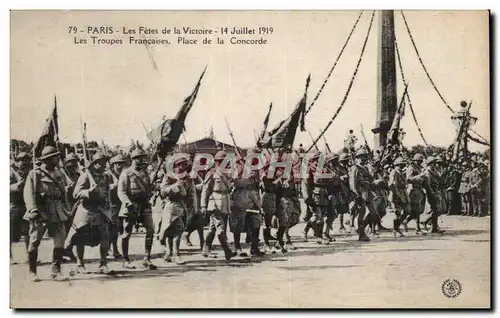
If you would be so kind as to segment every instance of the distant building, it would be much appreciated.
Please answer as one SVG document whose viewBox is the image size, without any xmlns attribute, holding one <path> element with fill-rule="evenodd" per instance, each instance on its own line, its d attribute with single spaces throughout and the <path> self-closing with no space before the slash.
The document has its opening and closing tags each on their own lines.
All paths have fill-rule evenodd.
<svg viewBox="0 0 500 318">
<path fill-rule="evenodd" d="M 193 142 L 187 143 L 178 144 L 176 147 L 176 151 L 186 153 L 190 153 L 188 154 L 193 155 L 196 153 L 208 153 L 214 156 L 219 150 L 223 150 L 229 153 L 235 153 L 235 147 L 229 144 L 224 143 L 210 137 L 206 137 L 199 140 Z M 238 148 L 242 155 L 246 155 L 246 149 Z"/>
</svg>

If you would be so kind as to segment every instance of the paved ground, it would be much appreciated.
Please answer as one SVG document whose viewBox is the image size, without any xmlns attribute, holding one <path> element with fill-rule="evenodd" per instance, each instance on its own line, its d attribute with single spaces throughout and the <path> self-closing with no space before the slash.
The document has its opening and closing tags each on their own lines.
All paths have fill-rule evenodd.
<svg viewBox="0 0 500 318">
<path fill-rule="evenodd" d="M 297 243 L 298 249 L 286 255 L 267 256 L 262 259 L 206 260 L 200 256 L 195 247 L 184 250 L 184 259 L 189 262 L 183 266 L 167 265 L 159 258 L 154 261 L 161 267 L 156 271 L 137 270 L 124 272 L 118 262 L 110 262 L 110 268 L 118 271 L 116 276 L 105 276 L 93 274 L 76 276 L 69 282 L 58 283 L 48 280 L 51 251 L 50 241 L 43 241 L 41 247 L 41 259 L 44 264 L 40 270 L 41 283 L 32 283 L 27 278 L 27 264 L 11 265 L 11 306 L 15 308 L 39 307 L 82 307 L 103 308 L 145 307 L 150 308 L 183 307 L 199 308 L 204 307 L 231 308 L 320 307 L 341 308 L 364 307 L 463 307 L 486 308 L 490 306 L 490 218 L 452 217 L 444 216 L 442 227 L 448 231 L 443 235 L 416 236 L 411 232 L 404 238 L 394 239 L 390 233 L 382 233 L 381 238 L 368 242 L 357 242 L 354 236 L 338 236 L 336 242 L 329 246 L 322 246 L 312 242 Z M 443 281 L 449 278 L 455 278 L 461 283 L 462 291 L 457 298 L 446 298 L 440 289 Z M 143 250 L 143 235 L 136 235 L 132 239 L 131 250 L 134 254 Z M 88 269 L 97 269 L 98 248 L 87 249 L 88 256 L 92 261 Z M 14 258 L 21 261 L 24 257 L 22 243 L 14 246 Z M 298 225 L 291 233 L 298 242 L 303 225 Z M 154 252 L 160 253 L 159 244 L 155 241 Z M 69 264 L 64 267 L 66 272 L 75 265 Z M 383 220 L 389 226 L 390 220 Z"/>
</svg>

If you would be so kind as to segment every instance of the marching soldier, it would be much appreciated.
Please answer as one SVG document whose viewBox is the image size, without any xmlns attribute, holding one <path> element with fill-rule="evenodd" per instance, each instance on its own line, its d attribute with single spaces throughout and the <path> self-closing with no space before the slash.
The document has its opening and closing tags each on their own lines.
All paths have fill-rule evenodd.
<svg viewBox="0 0 500 318">
<path fill-rule="evenodd" d="M 388 184 L 390 189 L 389 201 L 391 202 L 395 215 L 393 221 L 393 230 L 394 236 L 400 235 L 400 237 L 404 236 L 399 227 L 401 222 L 402 218 L 406 218 L 408 214 L 408 207 L 409 201 L 407 192 L 407 186 L 406 177 L 404 173 L 403 169 L 406 165 L 402 157 L 397 157 L 393 164 L 394 168 L 389 176 L 389 180 Z"/>
<path fill-rule="evenodd" d="M 229 219 L 229 227 L 234 237 L 234 244 L 236 252 L 240 257 L 246 257 L 249 255 L 241 250 L 241 233 L 245 231 L 245 221 L 247 217 L 247 209 L 253 208 L 252 200 L 258 199 L 255 197 L 250 197 L 250 188 L 254 183 L 252 179 L 248 178 L 247 173 L 244 168 L 245 168 L 244 162 L 240 160 L 237 164 L 237 174 L 233 181 L 233 190 L 231 194 L 231 203 Z M 252 155 L 256 151 L 252 149 L 248 152 Z M 251 235 L 252 233 L 246 235 Z"/>
<path fill-rule="evenodd" d="M 424 221 L 424 226 L 430 221 L 432 226 L 431 233 L 441 233 L 445 232 L 438 228 L 438 218 L 441 212 L 442 206 L 441 200 L 440 185 L 439 175 L 436 167 L 437 163 L 437 158 L 430 156 L 427 160 L 427 166 L 424 172 L 425 174 L 425 186 L 427 198 L 431 208 L 431 214 L 428 220 Z"/>
<path fill-rule="evenodd" d="M 130 157 L 132 161 L 131 166 L 123 170 L 119 178 L 117 192 L 118 197 L 121 202 L 119 217 L 123 218 L 123 232 L 121 238 L 122 253 L 124 262 L 123 263 L 124 268 L 133 269 L 136 267 L 130 262 L 129 255 L 129 241 L 135 224 L 141 223 L 146 228 L 145 247 L 145 256 L 142 265 L 146 268 L 154 270 L 158 267 L 151 262 L 151 250 L 153 242 L 154 230 L 151 207 L 149 200 L 149 195 L 150 179 L 146 170 L 147 166 L 146 161 L 147 155 L 142 149 L 136 148 L 132 152 Z"/>
<path fill-rule="evenodd" d="M 37 274 L 37 270 L 38 248 L 45 232 L 47 229 L 49 235 L 53 240 L 54 245 L 53 250 L 51 274 L 52 279 L 58 281 L 64 281 L 69 279 L 61 273 L 61 263 L 64 252 L 64 242 L 66 235 L 65 223 L 68 218 L 68 209 L 66 197 L 67 187 L 65 176 L 57 167 L 59 160 L 59 153 L 53 146 L 46 146 L 42 151 L 40 159 L 41 165 L 28 173 L 24 189 L 24 199 L 26 207 L 26 212 L 23 218 L 29 222 L 29 232 L 28 259 L 30 276 L 32 281 L 36 282 L 40 281 Z"/>
<path fill-rule="evenodd" d="M 78 156 L 74 153 L 69 153 L 66 157 L 64 161 L 64 171 L 68 179 L 68 190 L 67 194 L 69 206 L 71 209 L 70 214 L 66 223 L 66 228 L 68 232 L 73 221 L 74 214 L 76 211 L 75 201 L 73 195 L 74 188 L 78 179 L 80 176 L 79 168 L 78 164 L 79 160 Z M 68 257 L 71 262 L 76 262 L 77 259 L 73 252 L 73 245 L 70 245 L 66 248 L 64 257 Z"/>
<path fill-rule="evenodd" d="M 378 234 L 376 233 L 377 227 L 379 231 L 388 230 L 381 225 L 382 219 L 386 214 L 386 210 L 388 205 L 388 196 L 389 198 L 388 187 L 389 171 L 390 165 L 380 162 L 380 157 L 377 153 L 373 159 L 373 164 L 369 163 L 367 165 L 368 171 L 372 174 L 374 187 L 372 192 L 374 196 L 373 200 L 373 204 L 374 214 L 369 216 L 368 223 L 370 224 L 371 234 L 373 238 L 378 238 Z M 382 170 L 378 165 L 382 165 Z"/>
<path fill-rule="evenodd" d="M 262 223 L 262 219 L 263 213 L 261 199 L 259 190 L 260 184 L 260 171 L 253 170 L 248 172 L 248 195 L 245 210 L 246 210 L 245 221 L 245 226 L 247 233 L 247 238 L 250 243 L 250 256 L 262 256 L 266 254 L 259 249 L 259 234 Z M 249 156 L 260 153 L 260 149 L 256 148 L 247 150 L 247 161 Z M 254 165 L 258 163 L 258 158 L 252 158 L 252 164 Z"/>
<path fill-rule="evenodd" d="M 371 214 L 373 195 L 371 191 L 373 184 L 373 179 L 366 166 L 368 162 L 368 153 L 365 148 L 361 148 L 356 152 L 355 159 L 355 165 L 353 165 L 349 173 L 349 183 L 351 191 L 354 193 L 354 206 L 353 208 L 358 218 L 358 232 L 360 241 L 368 241 L 370 240 L 366 235 L 365 230 L 367 214 L 366 213 L 367 206 Z"/>
<path fill-rule="evenodd" d="M 264 226 L 262 232 L 263 232 L 264 246 L 264 252 L 267 254 L 272 252 L 270 242 L 273 238 L 271 234 L 272 220 L 276 213 L 276 209 L 278 187 L 276 173 L 273 177 L 268 175 L 268 171 L 272 159 L 270 155 L 266 157 L 267 166 L 262 169 L 261 179 L 260 181 L 262 193 L 262 208 L 264 215 Z M 280 156 L 280 153 L 278 149 L 278 156 Z"/>
<path fill-rule="evenodd" d="M 330 181 L 322 175 L 328 173 L 327 167 L 323 167 L 320 171 L 318 166 L 318 162 L 320 155 L 319 153 L 311 159 L 311 167 L 310 167 L 307 179 L 303 179 L 304 196 L 306 204 L 310 206 L 313 213 L 312 217 L 309 221 L 309 226 L 321 233 L 318 239 L 318 244 L 329 244 L 332 240 L 329 234 L 329 231 L 334 218 L 333 213 L 329 208 L 328 187 Z"/>
<path fill-rule="evenodd" d="M 110 159 L 109 163 L 111 167 L 107 173 L 108 178 L 110 181 L 110 187 L 109 192 L 110 200 L 111 222 L 109 223 L 110 227 L 109 231 L 110 233 L 110 242 L 112 247 L 113 257 L 116 259 L 121 259 L 122 255 L 119 253 L 118 246 L 118 240 L 119 234 L 123 233 L 123 228 L 122 223 L 119 217 L 119 212 L 121 207 L 121 203 L 118 197 L 118 184 L 120 175 L 124 168 L 126 164 L 126 158 L 122 154 L 118 154 Z"/>
<path fill-rule="evenodd" d="M 352 195 L 349 186 L 349 171 L 350 167 L 349 162 L 350 158 L 348 153 L 342 152 L 339 156 L 339 163 L 337 167 L 337 171 L 340 179 L 342 183 L 342 187 L 344 191 L 342 195 L 345 206 L 336 212 L 339 214 L 340 232 L 347 232 L 344 223 L 344 214 L 349 214 L 349 204 L 351 200 Z"/>
<path fill-rule="evenodd" d="M 410 203 L 410 212 L 403 222 L 403 226 L 407 232 L 407 225 L 411 220 L 415 220 L 416 224 L 416 235 L 423 235 L 427 234 L 420 229 L 420 215 L 424 213 L 426 199 L 424 190 L 425 174 L 422 165 L 425 158 L 422 154 L 418 153 L 413 156 L 413 163 L 408 166 L 406 170 L 407 188 L 408 195 Z"/>
<path fill-rule="evenodd" d="M 76 245 L 77 249 L 77 260 L 78 258 L 77 272 L 81 273 L 85 273 L 84 254 L 85 246 L 100 246 L 100 262 L 98 272 L 107 275 L 110 271 L 107 265 L 107 255 L 109 248 L 109 222 L 111 221 L 110 208 L 110 196 L 109 192 L 110 186 L 110 180 L 105 173 L 107 159 L 104 154 L 100 152 L 96 152 L 93 156 L 89 166 L 83 174 L 79 178 L 75 186 L 73 195 L 76 201 L 76 210 L 71 227 L 69 230 L 65 245 Z"/>
<path fill-rule="evenodd" d="M 23 195 L 23 192 L 27 176 L 30 169 L 30 165 L 31 157 L 25 152 L 20 152 L 16 157 L 14 166 L 10 168 L 10 231 L 11 235 L 10 242 L 11 246 L 10 255 L 12 261 L 12 242 L 16 243 L 20 241 L 21 236 L 23 237 L 26 250 L 28 254 L 29 239 L 28 230 L 28 222 L 22 218 L 26 211 Z"/>
<path fill-rule="evenodd" d="M 300 164 L 300 159 L 296 157 L 295 158 L 293 153 L 288 153 L 285 160 L 292 160 L 292 170 L 291 175 L 284 179 L 281 185 L 280 209 L 289 216 L 288 225 L 286 228 L 285 235 L 286 239 L 285 246 L 285 250 L 294 250 L 297 248 L 292 243 L 291 238 L 289 234 L 289 230 L 300 222 L 301 209 L 298 194 L 299 196 L 299 186 L 300 179 L 294 177 L 299 174 Z"/>
<path fill-rule="evenodd" d="M 197 201 L 195 186 L 189 175 L 188 167 L 189 159 L 188 155 L 179 153 L 170 158 L 173 173 L 168 171 L 163 178 L 160 188 L 160 195 L 165 201 L 164 207 L 162 211 L 161 225 L 158 231 L 161 244 L 164 247 L 167 239 L 168 243 L 168 255 L 165 248 L 165 262 L 174 262 L 179 265 L 186 264 L 180 257 L 180 240 L 185 227 L 184 218 L 189 212 L 197 207 Z"/>
<path fill-rule="evenodd" d="M 207 174 L 205 178 L 201 195 L 201 210 L 203 214 L 209 213 L 210 217 L 210 228 L 205 241 L 202 254 L 205 257 L 218 257 L 211 251 L 213 241 L 216 235 L 224 252 L 227 261 L 238 254 L 232 251 L 227 243 L 226 230 L 230 206 L 230 200 L 231 182 L 230 177 L 223 171 L 225 167 L 221 167 L 221 164 L 224 160 L 226 156 L 226 151 L 219 151 L 215 156 L 215 165 Z"/>
<path fill-rule="evenodd" d="M 200 171 L 192 170 L 191 169 L 190 176 L 195 186 L 196 193 L 197 199 L 197 205 L 195 209 L 193 217 L 187 221 L 184 236 L 187 246 L 191 246 L 193 245 L 190 240 L 190 236 L 192 232 L 197 231 L 199 237 L 200 245 L 200 250 L 202 250 L 205 242 L 204 233 L 204 226 L 208 224 L 206 216 L 201 213 L 201 194 L 203 186 L 203 182 L 206 172 L 205 170 Z"/>
</svg>

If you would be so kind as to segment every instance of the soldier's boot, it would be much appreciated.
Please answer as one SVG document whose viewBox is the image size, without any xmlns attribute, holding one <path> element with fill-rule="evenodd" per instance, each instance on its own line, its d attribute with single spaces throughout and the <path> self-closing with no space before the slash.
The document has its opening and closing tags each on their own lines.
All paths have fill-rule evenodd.
<svg viewBox="0 0 500 318">
<path fill-rule="evenodd" d="M 170 263 L 172 262 L 173 254 L 173 240 L 170 238 L 167 239 L 168 243 L 168 248 L 167 245 L 162 246 L 164 247 L 164 261 L 168 263 Z"/>
<path fill-rule="evenodd" d="M 100 242 L 100 247 L 99 245 L 100 251 L 100 264 L 99 271 L 104 274 L 110 273 L 109 272 L 109 270 L 107 266 L 107 253 L 109 249 L 109 242 L 108 240 L 104 240 Z"/>
<path fill-rule="evenodd" d="M 340 227 L 339 229 L 340 233 L 344 233 L 348 231 L 347 230 L 344 224 L 344 213 L 340 213 L 339 215 L 339 219 Z"/>
<path fill-rule="evenodd" d="M 215 231 L 210 231 L 207 236 L 203 247 L 202 256 L 205 257 L 213 258 L 217 258 L 217 255 L 213 253 L 212 253 L 211 249 L 213 241 L 215 237 Z"/>
<path fill-rule="evenodd" d="M 420 224 L 420 216 L 418 216 L 415 218 L 416 226 L 416 230 L 415 234 L 420 235 L 425 235 L 423 236 L 427 235 L 427 232 L 422 231 Z"/>
<path fill-rule="evenodd" d="M 193 246 L 193 245 L 190 239 L 191 232 L 185 232 L 182 234 L 182 238 L 184 241 L 185 239 L 186 245 L 190 247 Z"/>
<path fill-rule="evenodd" d="M 232 251 L 229 246 L 227 242 L 227 239 L 225 233 L 220 233 L 217 237 L 224 252 L 225 258 L 228 261 L 233 257 L 237 256 L 237 253 Z"/>
<path fill-rule="evenodd" d="M 303 232 L 303 240 L 304 242 L 308 242 L 308 233 L 311 227 L 310 221 L 309 221 L 307 222 L 306 222 Z"/>
<path fill-rule="evenodd" d="M 240 244 L 241 237 L 241 233 L 237 232 L 235 232 L 233 233 L 234 239 L 234 244 L 236 252 L 240 257 L 248 257 L 248 254 L 242 250 L 241 243 Z"/>
<path fill-rule="evenodd" d="M 53 251 L 53 259 L 51 267 L 51 278 L 56 281 L 67 281 L 70 279 L 69 278 L 61 273 L 61 266 L 62 258 L 64 253 L 64 249 L 62 248 L 54 248 Z"/>
<path fill-rule="evenodd" d="M 393 233 L 394 237 L 404 237 L 404 235 L 401 231 L 399 227 L 400 225 L 400 218 L 393 220 Z"/>
<path fill-rule="evenodd" d="M 259 228 L 258 228 L 253 231 L 249 233 L 248 234 L 251 240 L 250 245 L 251 243 L 251 247 L 250 252 L 251 256 L 260 256 L 258 257 L 265 255 L 265 253 L 259 250 Z"/>
<path fill-rule="evenodd" d="M 29 273 L 31 281 L 36 282 L 40 282 L 40 279 L 37 274 L 37 266 L 38 254 L 38 250 L 34 250 L 36 251 L 28 252 L 28 257 Z"/>
<path fill-rule="evenodd" d="M 405 218 L 402 223 L 404 230 L 404 232 L 408 232 L 408 223 L 411 219 L 410 220 L 410 216 L 409 216 Z"/>
<path fill-rule="evenodd" d="M 117 241 L 115 238 L 113 241 L 112 239 L 112 244 L 113 258 L 116 260 L 118 260 L 122 258 L 122 255 L 119 253 Z"/>
<path fill-rule="evenodd" d="M 123 261 L 122 266 L 127 269 L 133 269 L 137 268 L 130 262 L 128 251 L 129 253 L 129 239 L 127 238 L 122 238 L 122 244 L 121 242 L 122 249 Z"/>
<path fill-rule="evenodd" d="M 80 273 L 84 273 L 85 271 L 84 257 L 85 251 L 85 245 L 83 244 L 78 243 L 76 246 L 77 254 L 77 272 Z"/>
<path fill-rule="evenodd" d="M 371 233 L 371 237 L 375 239 L 375 238 L 379 238 L 379 236 L 376 230 L 376 222 L 372 222 L 370 223 Z"/>
<path fill-rule="evenodd" d="M 431 224 L 432 228 L 431 229 L 431 233 L 436 233 L 440 234 L 445 232 L 445 231 L 440 229 L 438 225 L 438 216 L 434 214 L 431 220 Z"/>
<path fill-rule="evenodd" d="M 186 262 L 180 258 L 180 244 L 181 238 L 180 236 L 178 237 L 173 238 L 174 254 L 173 261 L 178 265 L 184 265 Z"/>
<path fill-rule="evenodd" d="M 365 231 L 366 224 L 364 221 L 362 216 L 359 216 L 358 219 L 358 240 L 361 241 L 370 241 L 370 240 L 366 234 Z"/>
<path fill-rule="evenodd" d="M 73 246 L 71 243 L 64 251 L 64 255 L 62 256 L 68 258 L 69 262 L 73 263 L 77 262 L 77 258 L 73 252 Z"/>
<path fill-rule="evenodd" d="M 293 244 L 291 240 L 291 238 L 289 234 L 289 229 L 291 228 L 287 228 L 285 232 L 286 241 L 285 244 L 286 249 L 291 250 L 296 250 L 296 248 Z"/>
<path fill-rule="evenodd" d="M 288 253 L 286 252 L 288 252 L 285 247 L 285 244 L 283 239 L 286 229 L 286 227 L 280 226 L 277 231 L 277 240 L 274 247 L 274 252 Z"/>
<path fill-rule="evenodd" d="M 199 227 L 198 229 L 197 227 L 197 230 L 199 238 L 200 244 L 200 249 L 201 251 L 205 243 L 205 239 L 204 234 L 203 227 Z"/>
<path fill-rule="evenodd" d="M 154 264 L 151 261 L 151 252 L 153 241 L 153 235 L 146 235 L 145 240 L 145 256 L 142 264 L 144 268 L 146 268 L 152 270 L 156 270 L 158 267 Z"/>
<path fill-rule="evenodd" d="M 266 228 L 263 228 L 264 247 L 264 251 L 267 255 L 268 254 L 272 253 L 272 250 L 270 244 L 270 229 Z"/>
</svg>

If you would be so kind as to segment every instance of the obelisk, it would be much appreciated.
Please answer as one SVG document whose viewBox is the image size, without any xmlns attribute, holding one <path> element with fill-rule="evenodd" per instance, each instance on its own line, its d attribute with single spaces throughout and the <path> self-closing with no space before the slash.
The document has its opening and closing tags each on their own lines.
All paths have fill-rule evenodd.
<svg viewBox="0 0 500 318">
<path fill-rule="evenodd" d="M 377 89 L 377 112 L 376 127 L 371 130 L 375 133 L 375 138 L 374 142 L 376 147 L 381 147 L 385 146 L 388 132 L 394 118 L 397 107 L 396 63 L 395 56 L 394 12 L 392 10 L 384 10 L 379 12 L 380 20 L 378 38 L 378 50 Z"/>
</svg>

